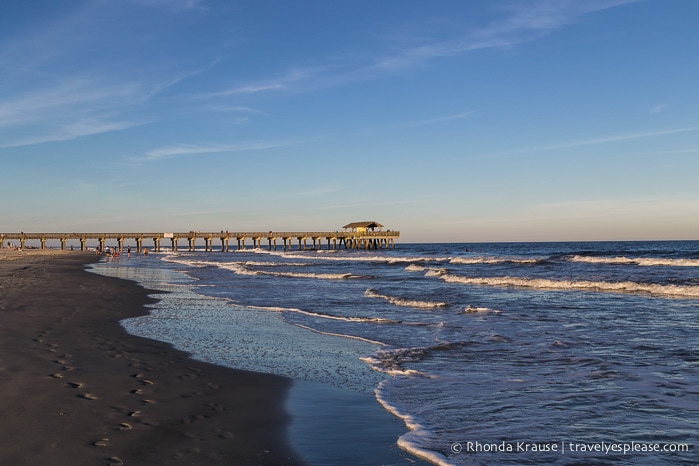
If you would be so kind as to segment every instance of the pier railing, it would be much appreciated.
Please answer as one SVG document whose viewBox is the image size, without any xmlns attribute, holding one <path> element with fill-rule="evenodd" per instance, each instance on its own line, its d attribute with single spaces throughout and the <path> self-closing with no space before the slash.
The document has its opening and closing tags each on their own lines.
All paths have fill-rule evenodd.
<svg viewBox="0 0 699 466">
<path fill-rule="evenodd" d="M 98 241 L 100 249 L 104 249 L 110 239 L 117 242 L 116 249 L 123 250 L 128 239 L 134 241 L 138 252 L 145 251 L 144 241 L 152 242 L 152 251 L 161 251 L 161 242 L 169 240 L 172 252 L 180 250 L 180 240 L 187 241 L 189 251 L 195 251 L 197 240 L 203 239 L 205 251 L 214 251 L 213 240 L 220 240 L 220 251 L 229 251 L 231 239 L 237 241 L 237 250 L 246 249 L 245 240 L 251 240 L 253 249 L 262 248 L 262 241 L 266 239 L 268 248 L 276 250 L 278 241 L 282 242 L 285 251 L 292 249 L 293 241 L 297 240 L 299 250 L 310 249 L 309 240 L 313 243 L 312 249 L 322 249 L 322 239 L 327 240 L 327 249 L 372 249 L 395 248 L 395 241 L 401 234 L 397 231 L 373 231 L 277 232 L 273 231 L 261 232 L 233 232 L 224 230 L 216 232 L 191 231 L 187 232 L 98 232 L 85 233 L 81 232 L 63 233 L 0 233 L 0 248 L 17 246 L 23 249 L 27 246 L 27 241 L 39 241 L 41 249 L 45 249 L 47 240 L 60 240 L 61 249 L 65 250 L 68 241 L 80 241 L 80 250 L 86 250 L 88 241 Z M 18 245 L 13 244 L 18 241 Z"/>
</svg>

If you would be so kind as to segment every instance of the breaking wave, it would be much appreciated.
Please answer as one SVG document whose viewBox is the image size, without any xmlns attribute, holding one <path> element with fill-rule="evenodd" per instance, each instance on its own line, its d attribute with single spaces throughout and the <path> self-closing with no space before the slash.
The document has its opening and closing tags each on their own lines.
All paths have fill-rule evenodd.
<svg viewBox="0 0 699 466">
<path fill-rule="evenodd" d="M 699 259 L 683 259 L 661 258 L 629 258 L 621 256 L 622 257 L 595 257 L 575 255 L 568 259 L 573 262 L 592 263 L 615 264 L 646 266 L 666 266 L 689 267 L 699 267 Z"/>
<path fill-rule="evenodd" d="M 293 308 L 257 306 L 245 306 L 251 309 L 255 309 L 279 312 L 287 312 L 296 313 L 319 318 L 357 323 L 356 322 L 378 323 L 381 324 L 390 323 L 392 324 L 400 322 L 383 318 L 340 316 L 336 316 L 328 314 L 320 313 Z"/>
<path fill-rule="evenodd" d="M 531 264 L 543 263 L 543 259 L 522 259 L 502 257 L 484 257 L 455 257 L 449 260 L 449 263 L 454 264 L 495 264 L 508 263 Z"/>
<path fill-rule="evenodd" d="M 447 305 L 447 303 L 443 302 L 423 301 L 397 297 L 381 294 L 371 289 L 367 289 L 364 294 L 366 297 L 383 299 L 395 305 L 400 306 L 420 308 L 428 308 L 443 307 Z"/>
<path fill-rule="evenodd" d="M 508 277 L 466 277 L 446 274 L 439 278 L 449 283 L 456 283 L 474 285 L 505 286 L 527 287 L 539 289 L 582 290 L 603 292 L 646 293 L 657 295 L 699 298 L 699 286 L 691 286 L 648 284 L 628 281 L 622 282 L 560 280 Z"/>
</svg>

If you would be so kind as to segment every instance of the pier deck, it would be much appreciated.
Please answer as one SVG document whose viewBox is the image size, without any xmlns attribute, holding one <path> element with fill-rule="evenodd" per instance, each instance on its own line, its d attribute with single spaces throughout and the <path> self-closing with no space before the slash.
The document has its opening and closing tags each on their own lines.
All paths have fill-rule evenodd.
<svg viewBox="0 0 699 466">
<path fill-rule="evenodd" d="M 197 240 L 204 240 L 205 251 L 214 251 L 214 240 L 220 240 L 220 248 L 215 249 L 225 252 L 229 251 L 231 240 L 237 241 L 236 250 L 246 249 L 245 240 L 251 240 L 253 249 L 262 248 L 262 241 L 266 239 L 268 248 L 277 250 L 278 240 L 282 243 L 284 250 L 291 250 L 295 239 L 298 243 L 297 250 L 314 249 L 322 249 L 323 238 L 327 241 L 327 249 L 372 249 L 395 248 L 395 241 L 400 235 L 399 231 L 346 231 L 324 232 L 231 232 L 227 231 L 213 232 L 192 231 L 188 232 L 124 233 L 0 233 L 0 248 L 11 246 L 27 247 L 27 241 L 38 241 L 41 249 L 45 249 L 47 241 L 60 241 L 60 248 L 65 251 L 68 241 L 80 241 L 80 250 L 86 250 L 88 240 L 97 241 L 101 249 L 105 249 L 108 240 L 116 240 L 118 250 L 124 249 L 127 239 L 135 242 L 137 253 L 146 249 L 144 241 L 148 241 L 152 246 L 151 251 L 157 252 L 161 251 L 161 243 L 169 241 L 172 252 L 181 250 L 180 240 L 187 241 L 186 250 L 191 251 L 195 250 Z M 312 240 L 312 247 L 308 244 Z M 16 240 L 19 244 L 15 245 Z"/>
</svg>

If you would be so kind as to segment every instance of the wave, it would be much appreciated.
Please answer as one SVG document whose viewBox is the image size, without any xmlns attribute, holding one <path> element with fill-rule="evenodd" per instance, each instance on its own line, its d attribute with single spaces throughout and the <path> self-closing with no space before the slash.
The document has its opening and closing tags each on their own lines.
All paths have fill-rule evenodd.
<svg viewBox="0 0 699 466">
<path fill-rule="evenodd" d="M 614 264 L 648 266 L 667 266 L 690 267 L 699 267 L 699 259 L 684 259 L 662 258 L 630 258 L 621 256 L 619 257 L 597 257 L 574 255 L 569 260 L 573 262 L 593 263 Z"/>
<path fill-rule="evenodd" d="M 421 443 L 427 438 L 433 437 L 436 435 L 428 429 L 415 417 L 402 411 L 397 407 L 389 403 L 385 394 L 386 386 L 390 381 L 386 380 L 381 382 L 374 392 L 377 400 L 383 407 L 387 411 L 402 420 L 410 432 L 399 437 L 397 443 L 400 448 L 413 455 L 419 458 L 439 466 L 456 466 L 447 457 L 437 452 L 421 447 Z"/>
<path fill-rule="evenodd" d="M 276 272 L 257 270 L 251 270 L 246 267 L 247 262 L 218 262 L 186 259 L 179 257 L 169 257 L 162 260 L 197 268 L 208 267 L 215 267 L 231 271 L 237 274 L 244 275 L 263 275 L 292 278 L 305 278 L 333 280 L 344 279 L 355 279 L 372 278 L 368 276 L 354 275 L 350 273 L 310 273 L 288 272 Z"/>
<path fill-rule="evenodd" d="M 335 261 L 339 262 L 343 261 L 352 262 L 376 262 L 392 264 L 403 263 L 442 262 L 448 262 L 452 257 L 426 257 L 404 256 L 380 255 L 364 255 L 360 252 L 352 252 L 348 253 L 344 251 L 334 250 L 330 251 L 333 254 L 324 254 L 329 251 L 324 250 L 318 250 L 314 252 L 308 250 L 285 252 L 262 250 L 254 250 L 255 253 L 267 254 L 290 259 L 299 259 L 321 261 Z M 246 252 L 253 252 L 250 249 Z"/>
<path fill-rule="evenodd" d="M 387 345 L 382 342 L 376 341 L 361 337 L 352 335 L 342 334 L 337 333 L 325 332 L 304 325 L 298 324 L 291 324 L 297 327 L 319 334 L 330 336 L 352 339 L 357 340 L 376 345 L 385 346 Z"/>
<path fill-rule="evenodd" d="M 312 263 L 308 262 L 275 262 L 253 261 L 247 261 L 243 264 L 247 266 L 270 267 L 286 266 L 293 267 L 305 267 L 313 265 Z"/>
<path fill-rule="evenodd" d="M 427 277 L 441 276 L 446 274 L 449 272 L 445 269 L 441 268 L 427 268 L 425 275 Z"/>
<path fill-rule="evenodd" d="M 657 295 L 699 298 L 699 286 L 689 286 L 649 284 L 626 281 L 621 282 L 559 280 L 511 277 L 507 276 L 501 277 L 466 277 L 447 274 L 439 278 L 449 283 L 456 283 L 474 285 L 505 286 L 512 286 L 542 289 L 573 290 L 580 290 L 608 292 L 646 293 Z"/>
<path fill-rule="evenodd" d="M 481 256 L 477 257 L 455 257 L 450 259 L 448 263 L 455 264 L 494 264 L 507 263 L 530 264 L 537 264 L 545 261 L 541 259 L 520 259 L 504 257 L 486 257 Z"/>
<path fill-rule="evenodd" d="M 269 275 L 278 277 L 297 278 L 302 278 L 325 279 L 329 280 L 370 278 L 368 276 L 358 275 L 354 275 L 350 273 L 309 273 L 287 272 L 274 272 L 258 271 L 255 273 L 262 275 Z"/>
<path fill-rule="evenodd" d="M 371 289 L 367 289 L 364 294 L 366 297 L 383 299 L 395 305 L 399 306 L 421 308 L 428 308 L 443 307 L 448 304 L 444 302 L 438 302 L 414 300 L 381 294 Z"/>
<path fill-rule="evenodd" d="M 427 268 L 419 265 L 411 264 L 407 266 L 406 266 L 404 270 L 410 272 L 421 272 L 425 270 Z"/>
<path fill-rule="evenodd" d="M 301 310 L 296 308 L 275 307 L 257 306 L 246 306 L 247 308 L 279 312 L 289 312 L 327 319 L 356 323 L 360 322 L 386 324 L 395 324 L 400 322 L 384 318 L 337 316 L 327 314 Z"/>
<path fill-rule="evenodd" d="M 463 313 L 468 314 L 476 313 L 479 314 L 501 313 L 501 311 L 492 309 L 485 307 L 476 307 L 469 305 L 464 309 Z"/>
<path fill-rule="evenodd" d="M 393 376 L 419 376 L 430 378 L 433 376 L 412 369 L 404 369 L 401 365 L 407 362 L 417 362 L 428 356 L 429 348 L 414 347 L 416 348 L 402 348 L 377 351 L 373 356 L 359 358 L 363 361 L 370 365 L 373 370 Z"/>
</svg>

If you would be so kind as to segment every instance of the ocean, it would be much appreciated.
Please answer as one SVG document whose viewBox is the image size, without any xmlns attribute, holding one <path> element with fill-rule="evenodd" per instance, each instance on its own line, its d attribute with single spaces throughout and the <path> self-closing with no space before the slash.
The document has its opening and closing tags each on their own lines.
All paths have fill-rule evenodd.
<svg viewBox="0 0 699 466">
<path fill-rule="evenodd" d="M 260 249 L 229 252 L 170 252 L 125 256 L 93 265 L 96 273 L 135 280 L 150 289 L 166 291 L 149 315 L 122 322 L 130 333 L 166 341 L 202 360 L 240 369 L 277 374 L 369 400 L 405 424 L 394 443 L 409 456 L 437 465 L 524 464 L 699 464 L 699 241 L 662 241 L 652 242 L 479 243 L 467 244 L 400 244 L 390 250 L 278 250 Z"/>
</svg>

